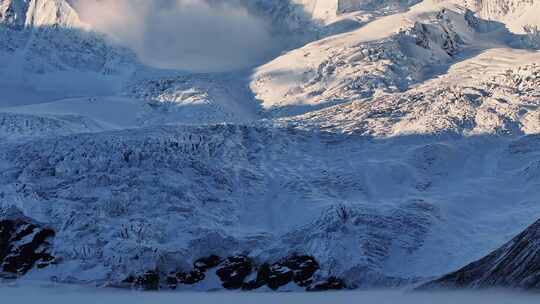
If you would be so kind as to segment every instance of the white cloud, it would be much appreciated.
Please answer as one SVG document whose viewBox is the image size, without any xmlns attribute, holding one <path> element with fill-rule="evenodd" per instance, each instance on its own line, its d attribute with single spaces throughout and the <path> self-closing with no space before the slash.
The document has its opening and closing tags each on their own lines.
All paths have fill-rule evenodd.
<svg viewBox="0 0 540 304">
<path fill-rule="evenodd" d="M 265 22 L 249 14 L 247 10 L 231 1 L 181 0 L 78 0 L 76 7 L 84 21 L 88 22 L 97 30 L 107 33 L 118 41 L 133 49 L 146 64 L 164 68 L 175 68 L 200 71 L 218 71 L 245 67 L 259 62 L 273 52 L 273 43 Z"/>
</svg>

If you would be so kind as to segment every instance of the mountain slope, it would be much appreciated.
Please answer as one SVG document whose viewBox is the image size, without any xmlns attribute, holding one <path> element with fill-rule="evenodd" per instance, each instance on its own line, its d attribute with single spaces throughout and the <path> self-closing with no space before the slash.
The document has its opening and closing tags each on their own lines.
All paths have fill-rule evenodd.
<svg viewBox="0 0 540 304">
<path fill-rule="evenodd" d="M 251 84 L 252 89 L 267 111 L 276 116 L 288 116 L 302 113 L 336 104 L 353 101 L 367 100 L 377 94 L 405 91 L 413 85 L 430 77 L 436 67 L 440 68 L 453 63 L 473 52 L 506 44 L 508 34 L 501 25 L 485 31 L 486 22 L 460 7 L 444 5 L 427 1 L 414 7 L 408 12 L 383 17 L 364 26 L 357 30 L 322 40 L 285 54 L 258 69 Z"/>
<path fill-rule="evenodd" d="M 365 137 L 345 137 L 337 133 L 320 133 L 292 126 L 276 127 L 226 125 L 210 127 L 164 127 L 53 138 L 2 146 L 2 206 L 13 206 L 13 201 L 27 216 L 46 223 L 56 232 L 52 255 L 59 259 L 56 265 L 27 274 L 33 278 L 49 279 L 53 276 L 62 282 L 90 282 L 116 285 L 131 275 L 139 276 L 148 271 L 157 271 L 163 279 L 169 272 L 188 271 L 195 260 L 213 255 L 224 258 L 240 255 L 248 255 L 255 265 L 270 263 L 293 254 L 313 256 L 320 265 L 319 278 L 335 276 L 344 280 L 348 286 L 382 286 L 402 284 L 417 277 L 443 273 L 459 266 L 501 242 L 505 235 L 523 227 L 538 210 L 531 197 L 538 196 L 537 135 L 516 139 L 481 137 L 432 141 L 429 136 L 373 140 Z M 191 288 L 210 288 L 214 283 L 203 281 Z"/>
<path fill-rule="evenodd" d="M 2 25 L 0 29 L 0 74 L 4 79 L 0 84 L 3 90 L 1 106 L 33 103 L 36 99 L 49 101 L 61 97 L 87 95 L 92 94 L 97 95 L 114 90 L 132 69 L 134 57 L 128 50 L 111 45 L 99 34 L 87 31 L 88 26 L 82 23 L 73 8 L 64 0 L 2 0 L 3 17 L 0 21 Z"/>
<path fill-rule="evenodd" d="M 468 288 L 507 287 L 527 289 L 536 289 L 540 288 L 540 220 L 529 227 L 519 235 L 484 258 L 472 263 L 457 271 L 442 277 L 422 287 L 423 288 L 449 287 L 456 288 Z"/>
<path fill-rule="evenodd" d="M 22 269 L 28 279 L 152 289 L 203 290 L 226 289 L 317 290 L 405 285 L 448 273 L 487 254 L 538 217 L 540 188 L 540 54 L 524 35 L 507 30 L 504 21 L 489 21 L 453 1 L 386 1 L 241 1 L 253 12 L 274 22 L 274 34 L 288 34 L 297 48 L 253 69 L 220 73 L 195 73 L 144 67 L 129 51 L 110 44 L 105 36 L 88 31 L 73 16 L 68 3 L 60 0 L 27 1 L 3 0 L 0 34 L 12 40 L 0 40 L 4 57 L 0 68 L 7 76 L 0 80 L 0 206 L 0 221 L 7 221 L 2 248 L 18 248 L 17 233 L 9 223 L 36 226 L 26 236 L 45 228 L 48 237 L 22 243 L 33 251 Z M 22 8 L 44 25 L 27 25 L 15 10 Z M 30 13 L 30 3 L 39 4 L 40 13 Z M 10 267 L 4 277 L 23 275 Z M 41 100 L 25 100 L 31 93 L 30 87 Z M 509 2 L 496 2 L 501 12 Z M 43 253 L 34 244 L 45 244 Z"/>
<path fill-rule="evenodd" d="M 513 135 L 536 134 L 540 131 L 540 89 L 540 67 L 536 64 L 526 64 L 540 60 L 539 53 L 501 48 L 495 48 L 475 57 L 453 65 L 447 73 L 424 83 L 404 93 L 386 94 L 373 98 L 370 102 L 350 102 L 319 111 L 314 111 L 301 116 L 285 119 L 302 125 L 351 134 L 359 134 L 380 137 L 388 137 L 415 134 L 428 134 L 465 136 L 483 134 Z"/>
<path fill-rule="evenodd" d="M 523 32 L 523 27 L 527 25 L 540 26 L 540 20 L 535 14 L 540 8 L 540 2 L 533 0 L 454 0 L 455 3 L 461 4 L 478 13 L 482 18 L 504 22 L 510 29 L 516 32 Z"/>
</svg>

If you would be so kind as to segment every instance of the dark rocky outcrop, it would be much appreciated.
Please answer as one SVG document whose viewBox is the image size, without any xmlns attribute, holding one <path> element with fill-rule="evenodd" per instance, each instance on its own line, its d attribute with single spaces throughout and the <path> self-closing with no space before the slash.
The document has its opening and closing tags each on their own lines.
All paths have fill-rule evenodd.
<svg viewBox="0 0 540 304">
<path fill-rule="evenodd" d="M 267 279 L 270 273 L 270 266 L 268 263 L 264 263 L 257 268 L 257 275 L 255 279 L 244 283 L 242 287 L 243 290 L 254 290 L 262 287 L 266 285 L 267 283 Z"/>
<path fill-rule="evenodd" d="M 302 287 L 308 287 L 312 282 L 312 277 L 319 268 L 319 265 L 313 257 L 309 256 L 305 256 L 293 255 L 271 265 L 266 263 L 261 265 L 258 269 L 256 279 L 248 282 L 244 284 L 243 289 L 250 290 L 259 288 L 266 285 L 271 289 L 276 290 L 283 286 L 293 282 Z"/>
<path fill-rule="evenodd" d="M 276 290 L 280 287 L 288 284 L 293 281 L 294 274 L 292 270 L 277 263 L 270 266 L 267 262 L 258 267 L 257 272 L 257 276 L 255 280 L 252 280 L 243 284 L 242 288 L 245 290 L 251 290 L 260 288 L 266 285 L 273 290 Z"/>
<path fill-rule="evenodd" d="M 160 277 L 159 272 L 155 271 L 148 271 L 143 275 L 137 278 L 136 284 L 141 287 L 145 290 L 158 290 L 160 286 Z"/>
<path fill-rule="evenodd" d="M 159 271 L 155 270 L 150 270 L 141 275 L 137 276 L 132 275 L 123 280 L 121 285 L 116 287 L 127 287 L 149 291 L 156 291 L 160 289 L 160 281 L 161 279 Z M 128 284 L 126 286 L 122 284 Z"/>
<path fill-rule="evenodd" d="M 234 256 L 226 259 L 217 269 L 216 273 L 222 282 L 222 286 L 227 289 L 240 289 L 243 285 L 246 278 L 251 274 L 252 268 L 252 262 L 250 258 L 246 256 Z"/>
<path fill-rule="evenodd" d="M 202 258 L 195 261 L 194 264 L 194 268 L 204 272 L 210 269 L 218 266 L 222 261 L 221 257 L 220 257 L 216 255 L 211 255 L 208 257 Z"/>
<path fill-rule="evenodd" d="M 179 284 L 189 285 L 193 285 L 202 281 L 206 278 L 205 272 L 197 269 L 188 272 L 184 272 L 180 271 L 175 273 L 170 273 L 167 277 L 167 285 L 172 289 L 176 289 Z"/>
<path fill-rule="evenodd" d="M 171 272 L 166 275 L 160 275 L 159 271 L 149 271 L 142 275 L 128 277 L 123 283 L 135 288 L 145 290 L 156 290 L 163 286 L 173 290 L 182 285 L 194 285 L 203 281 L 208 277 L 210 271 L 214 271 L 225 289 L 231 289 L 254 290 L 266 286 L 274 291 L 286 285 L 293 283 L 300 287 L 315 291 L 344 289 L 345 284 L 341 280 L 332 277 L 314 284 L 315 273 L 321 268 L 315 258 L 307 255 L 293 255 L 282 259 L 274 263 L 263 263 L 257 266 L 253 260 L 247 256 L 243 255 L 232 256 L 225 259 L 215 255 L 208 256 L 194 261 L 192 270 Z M 256 277 L 249 281 L 248 277 Z"/>
<path fill-rule="evenodd" d="M 466 266 L 454 272 L 421 286 L 419 289 L 448 288 L 487 288 L 496 287 L 526 289 L 540 289 L 540 219 L 509 242 L 505 244 L 485 257 Z"/>
<path fill-rule="evenodd" d="M 51 229 L 43 227 L 34 221 L 24 216 L 18 210 L 12 209 L 2 216 L 0 220 L 0 270 L 5 273 L 9 273 L 18 275 L 22 275 L 26 273 L 34 267 L 43 268 L 49 265 L 53 262 L 54 258 L 51 253 L 51 246 L 49 241 L 56 233 Z"/>
<path fill-rule="evenodd" d="M 276 291 L 278 288 L 288 284 L 293 281 L 294 275 L 293 271 L 289 268 L 283 265 L 279 264 L 274 264 L 268 268 L 267 276 L 265 279 L 268 287 Z"/>
<path fill-rule="evenodd" d="M 178 283 L 181 284 L 192 285 L 197 283 L 205 279 L 206 276 L 204 272 L 196 269 L 186 273 L 182 272 L 177 273 L 176 275 Z"/>
<path fill-rule="evenodd" d="M 290 257 L 281 263 L 285 266 L 293 270 L 293 279 L 295 283 L 302 287 L 306 287 L 312 283 L 312 278 L 315 273 L 320 267 L 317 261 L 313 257 L 309 256 L 295 256 Z"/>
<path fill-rule="evenodd" d="M 168 287 L 172 289 L 176 289 L 179 284 L 192 285 L 198 283 L 202 281 L 206 278 L 206 272 L 210 269 L 219 266 L 222 261 L 222 258 L 216 255 L 212 255 L 207 257 L 201 258 L 197 260 L 193 263 L 193 270 L 185 272 L 183 271 L 174 272 L 169 274 L 166 279 Z"/>
</svg>

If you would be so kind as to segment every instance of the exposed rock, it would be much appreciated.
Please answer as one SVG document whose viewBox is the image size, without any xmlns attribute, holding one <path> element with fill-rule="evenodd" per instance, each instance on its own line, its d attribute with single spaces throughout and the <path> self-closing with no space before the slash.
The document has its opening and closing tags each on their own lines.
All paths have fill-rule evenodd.
<svg viewBox="0 0 540 304">
<path fill-rule="evenodd" d="M 149 291 L 154 290 L 159 290 L 160 288 L 160 275 L 158 271 L 147 271 L 146 273 L 136 278 L 134 283 L 135 283 L 138 288 Z"/>
<path fill-rule="evenodd" d="M 47 228 L 43 228 L 38 224 L 23 215 L 17 210 L 10 210 L 8 214 L 0 222 L 0 267 L 3 272 L 11 273 L 21 275 L 26 273 L 34 267 L 43 268 L 49 265 L 54 259 L 50 252 L 50 243 L 47 241 L 54 236 L 55 232 L 51 229 Z"/>
<path fill-rule="evenodd" d="M 269 277 L 271 272 L 269 263 L 265 263 L 261 265 L 260 265 L 257 270 L 257 276 L 255 280 L 252 280 L 243 284 L 242 289 L 245 290 L 252 290 L 260 288 L 267 284 L 268 277 Z"/>
<path fill-rule="evenodd" d="M 176 276 L 176 273 L 172 273 L 167 276 L 166 281 L 168 288 L 173 289 L 173 290 L 177 288 L 178 284 L 178 280 Z"/>
<path fill-rule="evenodd" d="M 236 256 L 234 257 L 230 257 L 223 262 L 216 272 L 217 276 L 221 279 L 223 287 L 227 289 L 238 289 L 242 288 L 243 283 L 247 276 L 251 273 L 252 269 L 252 261 L 248 257 L 244 256 Z"/>
<path fill-rule="evenodd" d="M 466 266 L 456 271 L 420 287 L 420 289 L 443 288 L 486 288 L 497 287 L 527 289 L 540 289 L 540 220 L 539 220 L 509 242 L 485 257 Z"/>
<path fill-rule="evenodd" d="M 194 267 L 199 270 L 202 271 L 206 271 L 209 269 L 216 267 L 220 264 L 222 260 L 221 257 L 215 255 L 211 255 L 211 256 L 199 259 L 194 262 Z"/>
<path fill-rule="evenodd" d="M 256 289 L 266 285 L 271 289 L 276 290 L 283 286 L 293 282 L 302 287 L 306 287 L 312 283 L 312 277 L 319 268 L 319 265 L 313 257 L 309 256 L 301 256 L 295 255 L 283 259 L 271 265 L 267 263 L 265 263 L 258 267 L 256 279 L 248 282 L 241 287 L 246 290 Z"/>
<path fill-rule="evenodd" d="M 312 283 L 312 278 L 315 273 L 319 268 L 319 264 L 314 257 L 303 255 L 305 256 L 292 256 L 285 260 L 282 264 L 287 267 L 293 271 L 293 279 L 295 283 L 302 287 L 305 287 Z"/>
<path fill-rule="evenodd" d="M 134 284 L 137 279 L 135 276 L 131 275 L 129 276 L 125 279 L 121 282 L 123 283 L 132 284 Z"/>
<path fill-rule="evenodd" d="M 276 290 L 280 287 L 288 284 L 293 281 L 294 274 L 291 269 L 287 267 L 282 265 L 277 264 L 271 266 L 269 275 L 267 279 L 267 284 L 271 289 Z"/>
<path fill-rule="evenodd" d="M 179 284 L 192 285 L 198 283 L 202 281 L 206 278 L 206 273 L 209 269 L 217 267 L 222 261 L 221 257 L 214 255 L 209 255 L 211 256 L 201 258 L 197 260 L 193 263 L 193 269 L 190 271 L 184 272 L 186 271 L 173 272 L 168 275 L 166 279 L 166 282 L 169 288 L 176 289 Z"/>
<path fill-rule="evenodd" d="M 183 284 L 191 285 L 195 284 L 204 280 L 206 276 L 204 272 L 196 269 L 186 273 L 184 272 L 180 272 L 176 274 L 176 276 L 178 283 Z"/>
</svg>

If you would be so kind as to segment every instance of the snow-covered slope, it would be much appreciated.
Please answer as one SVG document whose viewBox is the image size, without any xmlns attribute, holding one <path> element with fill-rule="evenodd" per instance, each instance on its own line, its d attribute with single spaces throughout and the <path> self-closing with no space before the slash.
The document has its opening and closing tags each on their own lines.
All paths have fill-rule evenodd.
<svg viewBox="0 0 540 304">
<path fill-rule="evenodd" d="M 27 137 L 45 137 L 56 136 L 75 133 L 97 131 L 102 131 L 108 128 L 85 116 L 69 114 L 59 115 L 47 115 L 43 113 L 36 115 L 18 113 L 0 112 L 0 138 L 3 140 L 16 140 Z"/>
<path fill-rule="evenodd" d="M 406 13 L 392 15 L 378 19 L 355 31 L 318 41 L 284 55 L 258 69 L 251 84 L 253 90 L 265 109 L 277 116 L 288 116 L 292 114 L 298 114 L 334 104 L 371 98 L 375 94 L 405 91 L 412 85 L 429 77 L 428 72 L 435 67 L 443 67 L 451 62 L 459 54 L 493 45 L 502 40 L 492 33 L 482 33 L 482 28 L 478 28 L 483 22 L 461 8 L 446 9 L 428 1 L 418 5 Z"/>
<path fill-rule="evenodd" d="M 373 14 L 379 14 L 385 11 L 391 11 L 396 12 L 405 9 L 414 4 L 420 2 L 416 0 L 292 0 L 292 4 L 297 4 L 301 6 L 309 18 L 327 25 L 339 21 L 340 17 L 347 14 L 357 12 L 369 12 Z"/>
<path fill-rule="evenodd" d="M 327 24 L 334 22 L 338 19 L 340 15 L 359 11 L 370 12 L 375 14 L 380 13 L 379 11 L 393 11 L 395 12 L 409 7 L 414 4 L 421 2 L 416 0 L 292 0 L 291 2 L 301 5 L 307 13 L 312 19 L 321 21 Z"/>
<path fill-rule="evenodd" d="M 540 10 L 540 2 L 533 0 L 452 0 L 456 3 L 463 5 L 479 14 L 482 18 L 504 22 L 507 27 L 516 32 L 523 32 L 523 27 L 527 25 L 540 26 L 540 19 L 537 14 Z"/>
<path fill-rule="evenodd" d="M 0 5 L 0 74 L 2 78 L 0 85 L 2 92 L 0 107 L 45 101 L 68 96 L 98 95 L 115 90 L 130 71 L 134 58 L 129 51 L 109 44 L 101 35 L 87 31 L 88 27 L 80 21 L 77 14 L 65 0 L 1 0 Z"/>
<path fill-rule="evenodd" d="M 510 287 L 524 289 L 536 289 L 540 288 L 540 221 L 538 221 L 504 245 L 484 258 L 472 263 L 453 273 L 444 276 L 423 286 L 422 288 L 466 288 L 483 287 L 481 288 Z"/>
<path fill-rule="evenodd" d="M 209 127 L 164 127 L 54 138 L 4 145 L 2 149 L 1 206 L 15 206 L 37 221 L 48 224 L 55 232 L 52 255 L 58 258 L 58 264 L 30 273 L 30 277 L 68 282 L 93 282 L 117 284 L 131 276 L 140 276 L 149 271 L 157 271 L 165 288 L 165 278 L 170 272 L 189 271 L 194 260 L 212 255 L 224 257 L 248 255 L 255 270 L 265 262 L 272 263 L 295 254 L 312 256 L 320 266 L 315 278 L 340 277 L 350 286 L 391 285 L 403 283 L 418 277 L 442 274 L 480 256 L 526 225 L 540 210 L 534 200 L 538 195 L 538 136 L 514 138 L 482 136 L 434 139 L 430 136 L 407 136 L 383 139 L 304 130 L 301 126 L 245 126 L 224 125 Z M 204 281 L 191 288 L 217 288 L 217 282 Z"/>
<path fill-rule="evenodd" d="M 443 75 L 423 83 L 404 93 L 386 94 L 374 98 L 368 102 L 352 102 L 292 118 L 286 120 L 338 132 L 358 134 L 381 137 L 388 137 L 415 134 L 453 134 L 464 136 L 479 134 L 519 135 L 540 133 L 540 66 L 535 63 L 540 61 L 540 54 L 504 48 L 496 48 L 454 65 Z"/>
<path fill-rule="evenodd" d="M 298 45 L 317 39 L 252 70 L 205 74 L 145 68 L 126 50 L 112 46 L 100 35 L 86 31 L 67 2 L 59 0 L 28 1 L 5 0 L 1 2 L 0 50 L 8 56 L 0 62 L 0 71 L 11 76 L 0 81 L 0 211 L 9 235 L 0 248 L 18 248 L 17 234 L 11 224 L 48 230 L 47 238 L 37 238 L 47 249 L 41 253 L 27 232 L 23 245 L 33 247 L 22 273 L 33 279 L 128 287 L 209 290 L 217 288 L 241 289 L 322 290 L 348 287 L 397 286 L 448 273 L 487 254 L 538 218 L 540 189 L 540 53 L 520 34 L 506 29 L 502 12 L 495 23 L 452 1 L 385 1 L 242 1 L 255 13 L 273 22 L 274 34 L 287 34 Z M 353 19 L 356 25 L 340 27 L 341 34 L 332 35 L 332 24 Z M 22 8 L 41 25 L 30 23 L 18 12 Z M 70 81 L 80 81 L 82 90 L 69 91 Z M 508 3 L 493 1 L 504 13 Z M 31 93 L 30 87 L 41 102 L 26 99 Z M 103 84 L 113 82 L 114 89 L 104 90 Z M 57 77 L 62 86 L 49 82 Z M 30 10 L 32 2 L 40 12 Z"/>
</svg>

